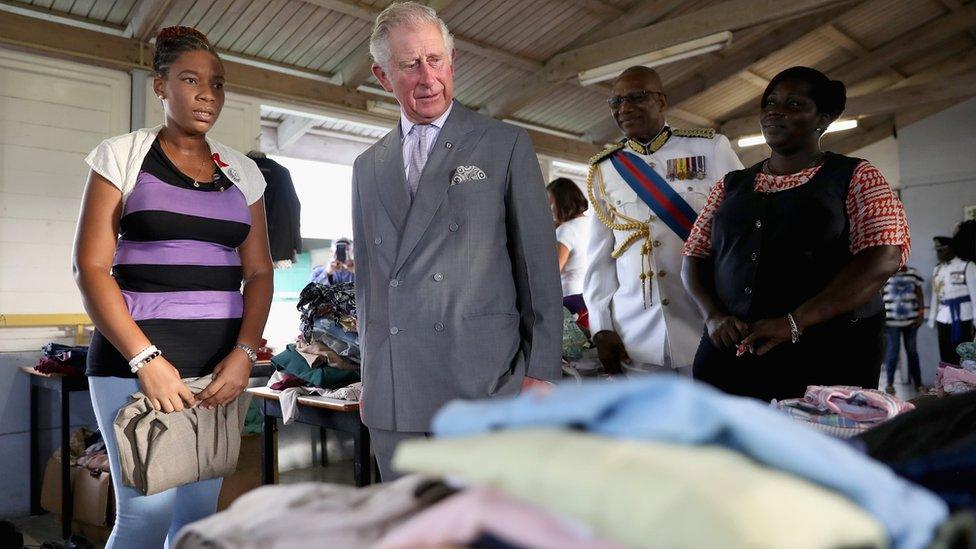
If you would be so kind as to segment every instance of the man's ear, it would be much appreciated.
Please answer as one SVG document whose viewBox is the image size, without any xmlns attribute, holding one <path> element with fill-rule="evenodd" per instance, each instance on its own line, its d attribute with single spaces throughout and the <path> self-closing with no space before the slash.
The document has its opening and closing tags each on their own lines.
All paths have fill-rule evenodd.
<svg viewBox="0 0 976 549">
<path fill-rule="evenodd" d="M 393 91 L 392 83 L 386 73 L 380 65 L 376 63 L 374 63 L 371 68 L 372 73 L 380 83 L 384 90 L 392 93 Z"/>
</svg>

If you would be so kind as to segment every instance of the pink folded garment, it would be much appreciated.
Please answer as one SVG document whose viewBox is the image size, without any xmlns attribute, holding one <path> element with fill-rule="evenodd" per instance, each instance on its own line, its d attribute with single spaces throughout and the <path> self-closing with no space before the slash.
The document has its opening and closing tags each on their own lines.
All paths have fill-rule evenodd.
<svg viewBox="0 0 976 549">
<path fill-rule="evenodd" d="M 376 546 L 385 549 L 401 549 L 447 545 L 462 545 L 472 542 L 482 534 L 488 533 L 506 542 L 527 549 L 562 549 L 568 547 L 579 549 L 623 549 L 617 543 L 594 538 L 588 527 L 582 524 L 562 519 L 541 508 L 521 501 L 494 490 L 482 488 L 473 488 L 441 501 L 388 533 Z"/>
<path fill-rule="evenodd" d="M 940 395 L 949 394 L 956 394 L 968 392 L 976 390 L 976 373 L 965 369 L 956 367 L 943 362 L 939 366 L 936 379 L 936 387 Z"/>
<path fill-rule="evenodd" d="M 877 390 L 846 386 L 811 386 L 807 387 L 804 400 L 825 410 L 862 423 L 879 423 L 892 418 L 901 413 L 913 410 L 915 406 L 896 397 Z"/>
</svg>

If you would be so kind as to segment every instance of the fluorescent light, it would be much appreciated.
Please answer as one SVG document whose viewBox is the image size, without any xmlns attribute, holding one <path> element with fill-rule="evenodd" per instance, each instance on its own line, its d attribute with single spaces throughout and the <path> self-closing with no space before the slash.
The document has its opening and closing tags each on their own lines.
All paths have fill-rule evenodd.
<svg viewBox="0 0 976 549">
<path fill-rule="evenodd" d="M 544 126 L 542 126 L 510 118 L 507 118 L 502 121 L 525 128 L 560 137 L 577 140 L 581 138 L 581 134 L 576 134 Z"/>
<path fill-rule="evenodd" d="M 840 120 L 835 122 L 830 125 L 824 133 L 826 134 L 835 132 L 848 130 L 856 128 L 858 125 L 857 119 L 851 119 L 849 120 Z"/>
<path fill-rule="evenodd" d="M 749 147 L 763 144 L 765 143 L 765 139 L 763 135 L 760 134 L 758 135 L 749 136 L 738 139 L 737 143 L 739 147 Z"/>
<path fill-rule="evenodd" d="M 831 124 L 823 134 L 849 130 L 855 128 L 859 125 L 856 119 L 851 119 L 849 120 L 839 120 Z M 759 134 L 755 135 L 752 135 L 741 138 L 737 141 L 737 145 L 741 148 L 754 146 L 764 144 L 765 140 L 763 134 Z"/>
<path fill-rule="evenodd" d="M 630 67 L 640 65 L 651 68 L 723 49 L 731 43 L 732 33 L 728 31 L 724 31 L 707 36 L 602 66 L 582 71 L 577 75 L 581 85 L 588 85 L 609 80 L 616 77 L 624 70 Z"/>
</svg>

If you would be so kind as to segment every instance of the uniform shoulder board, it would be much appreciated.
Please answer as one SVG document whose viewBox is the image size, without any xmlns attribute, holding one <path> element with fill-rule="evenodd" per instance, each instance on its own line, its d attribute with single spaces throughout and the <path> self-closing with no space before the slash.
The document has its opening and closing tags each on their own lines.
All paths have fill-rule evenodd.
<svg viewBox="0 0 976 549">
<path fill-rule="evenodd" d="M 599 163 L 607 158 L 612 154 L 617 151 L 624 147 L 624 143 L 615 143 L 590 158 L 588 163 L 591 165 L 595 165 Z"/>
<path fill-rule="evenodd" d="M 717 134 L 714 128 L 695 128 L 691 129 L 672 129 L 672 135 L 681 137 L 702 138 L 712 139 Z"/>
</svg>

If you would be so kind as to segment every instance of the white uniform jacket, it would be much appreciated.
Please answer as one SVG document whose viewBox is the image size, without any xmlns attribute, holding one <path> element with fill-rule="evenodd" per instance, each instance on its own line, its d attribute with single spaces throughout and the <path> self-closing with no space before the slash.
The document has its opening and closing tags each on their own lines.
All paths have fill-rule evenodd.
<svg viewBox="0 0 976 549">
<path fill-rule="evenodd" d="M 594 334 L 603 330 L 613 330 L 619 334 L 631 359 L 636 363 L 681 368 L 692 364 L 703 330 L 703 318 L 682 285 L 680 274 L 683 242 L 630 187 L 608 159 L 611 153 L 624 146 L 654 168 L 696 212 L 700 212 L 713 185 L 729 172 L 743 167 L 732 149 L 727 138 L 710 130 L 671 130 L 666 127 L 648 147 L 629 141 L 610 148 L 592 159 L 590 165 L 590 202 L 596 200 L 595 211 L 591 218 L 589 262 L 584 282 L 584 297 L 589 313 L 590 330 Z M 704 157 L 704 177 L 681 175 L 669 178 L 669 159 L 673 171 L 676 160 L 694 158 L 694 166 L 699 166 Z M 646 226 L 646 233 L 637 227 Z"/>
</svg>

